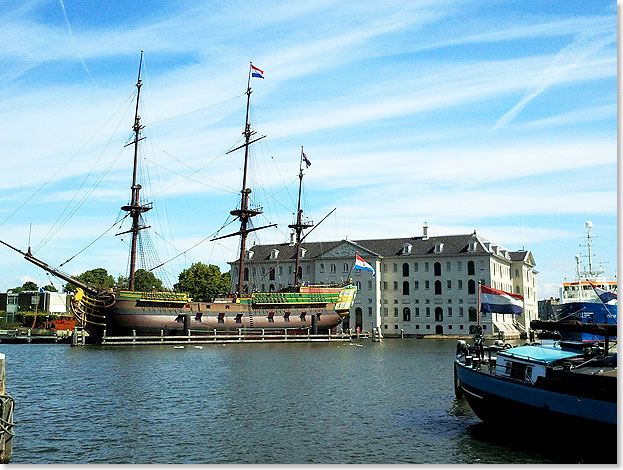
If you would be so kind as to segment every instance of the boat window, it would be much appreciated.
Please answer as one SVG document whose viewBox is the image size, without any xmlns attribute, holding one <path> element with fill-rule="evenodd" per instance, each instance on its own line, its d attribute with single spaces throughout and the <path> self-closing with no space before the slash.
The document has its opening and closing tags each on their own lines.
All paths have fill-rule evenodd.
<svg viewBox="0 0 623 470">
<path fill-rule="evenodd" d="M 202 314 L 202 312 L 197 312 L 195 316 L 195 322 L 201 322 Z"/>
<path fill-rule="evenodd" d="M 274 322 L 274 312 L 269 312 L 268 317 L 268 321 L 270 322 Z"/>
<path fill-rule="evenodd" d="M 301 321 L 305 322 L 306 318 L 306 312 L 302 312 L 300 315 L 300 317 Z"/>
<path fill-rule="evenodd" d="M 284 315 L 284 320 L 285 322 L 289 322 L 290 320 L 290 312 L 285 312 Z"/>
<path fill-rule="evenodd" d="M 242 314 L 237 314 L 235 320 L 236 323 L 242 323 Z"/>
<path fill-rule="evenodd" d="M 224 320 L 225 314 L 226 313 L 222 312 L 218 314 L 218 323 L 224 323 Z"/>
</svg>

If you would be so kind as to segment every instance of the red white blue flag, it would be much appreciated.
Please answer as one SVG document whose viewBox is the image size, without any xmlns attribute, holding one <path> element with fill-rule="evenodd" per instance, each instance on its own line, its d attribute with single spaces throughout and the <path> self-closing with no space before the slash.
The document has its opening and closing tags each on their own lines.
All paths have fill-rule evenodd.
<svg viewBox="0 0 623 470">
<path fill-rule="evenodd" d="M 514 294 L 484 286 L 481 286 L 481 292 L 480 296 L 481 302 L 481 312 L 508 314 L 523 314 L 523 297 L 518 294 Z"/>
<path fill-rule="evenodd" d="M 371 271 L 373 276 L 375 276 L 375 272 L 374 268 L 362 258 L 357 254 L 356 253 L 356 258 L 354 268 L 356 270 L 366 270 Z"/>
<path fill-rule="evenodd" d="M 306 168 L 310 168 L 308 167 L 311 166 L 311 161 L 309 160 L 304 152 L 302 152 L 302 157 L 303 161 L 306 165 Z"/>
<path fill-rule="evenodd" d="M 258 68 L 251 64 L 251 76 L 255 78 L 264 78 L 263 73 L 264 75 L 264 71 Z"/>
<path fill-rule="evenodd" d="M 590 283 L 590 284 L 595 292 L 596 295 L 598 296 L 602 303 L 606 304 L 612 301 L 617 299 L 617 294 L 612 292 L 607 291 L 603 289 L 592 283 Z M 614 301 L 613 304 L 615 303 Z"/>
</svg>

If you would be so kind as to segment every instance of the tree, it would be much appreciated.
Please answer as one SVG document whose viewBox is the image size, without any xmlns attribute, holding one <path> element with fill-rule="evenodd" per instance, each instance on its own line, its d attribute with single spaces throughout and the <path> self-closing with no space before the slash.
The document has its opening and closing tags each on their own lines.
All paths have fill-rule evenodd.
<svg viewBox="0 0 623 470">
<path fill-rule="evenodd" d="M 139 269 L 135 271 L 134 286 L 134 290 L 138 292 L 148 292 L 154 289 L 159 292 L 163 290 L 162 281 L 155 276 L 152 271 L 147 271 L 143 269 Z"/>
<path fill-rule="evenodd" d="M 49 285 L 43 287 L 43 288 L 45 291 L 52 292 L 58 292 L 57 288 L 51 284 Z"/>
<path fill-rule="evenodd" d="M 176 292 L 185 292 L 196 301 L 210 301 L 219 295 L 226 295 L 229 293 L 230 281 L 230 273 L 221 273 L 219 267 L 214 265 L 206 265 L 200 262 L 192 264 L 190 268 L 184 270 L 179 276 L 179 281 L 174 287 Z"/>
<path fill-rule="evenodd" d="M 107 289 L 114 287 L 115 281 L 111 275 L 108 275 L 107 270 L 103 268 L 97 268 L 85 272 L 77 276 L 76 279 L 90 286 L 108 290 Z M 75 292 L 76 288 L 73 284 L 67 283 L 65 287 L 65 292 Z"/>
<path fill-rule="evenodd" d="M 21 287 L 17 287 L 9 289 L 9 292 L 17 293 L 25 291 L 38 291 L 38 285 L 35 283 L 31 281 L 26 281 Z"/>
</svg>

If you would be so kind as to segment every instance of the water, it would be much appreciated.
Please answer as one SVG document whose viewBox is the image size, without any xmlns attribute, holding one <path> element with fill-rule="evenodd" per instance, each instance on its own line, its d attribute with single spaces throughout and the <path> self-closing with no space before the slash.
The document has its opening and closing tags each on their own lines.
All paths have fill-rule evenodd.
<svg viewBox="0 0 623 470">
<path fill-rule="evenodd" d="M 577 463 L 585 458 L 534 444 L 534 439 L 507 438 L 505 430 L 492 430 L 478 421 L 464 400 L 455 400 L 453 388 L 453 360 L 456 341 L 407 339 L 354 343 L 205 345 L 203 349 L 175 349 L 171 346 L 112 347 L 22 344 L 0 344 L 0 351 L 7 355 L 7 390 L 15 399 L 16 432 L 11 463 L 297 463 Z"/>
</svg>

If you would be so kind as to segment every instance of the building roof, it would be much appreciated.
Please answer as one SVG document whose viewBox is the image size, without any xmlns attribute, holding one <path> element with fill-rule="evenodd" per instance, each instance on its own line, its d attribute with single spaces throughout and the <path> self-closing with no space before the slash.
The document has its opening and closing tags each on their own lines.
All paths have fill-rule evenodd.
<svg viewBox="0 0 623 470">
<path fill-rule="evenodd" d="M 359 249 L 363 257 L 365 252 L 381 257 L 391 257 L 400 256 L 403 252 L 403 247 L 407 244 L 411 245 L 409 256 L 421 256 L 437 254 L 450 255 L 490 255 L 513 261 L 522 261 L 528 259 L 529 251 L 523 251 L 513 252 L 501 246 L 491 242 L 479 236 L 475 233 L 464 235 L 450 235 L 425 237 L 424 236 L 386 239 L 346 240 L 302 243 L 301 247 L 306 250 L 303 261 L 322 257 L 331 257 L 329 253 L 337 247 L 346 244 L 352 245 L 355 250 Z M 295 247 L 287 243 L 255 245 L 248 249 L 253 252 L 252 261 L 269 261 L 273 250 L 278 250 L 277 260 L 295 259 L 296 255 Z M 468 251 L 468 247 L 471 242 L 476 242 L 474 251 Z M 435 247 L 443 243 L 443 249 L 441 253 L 435 251 Z"/>
</svg>

